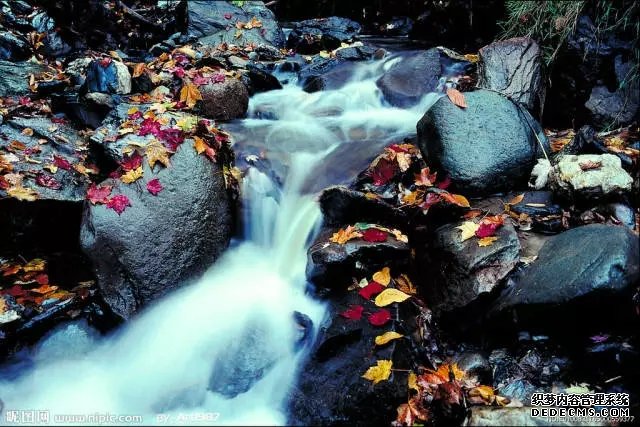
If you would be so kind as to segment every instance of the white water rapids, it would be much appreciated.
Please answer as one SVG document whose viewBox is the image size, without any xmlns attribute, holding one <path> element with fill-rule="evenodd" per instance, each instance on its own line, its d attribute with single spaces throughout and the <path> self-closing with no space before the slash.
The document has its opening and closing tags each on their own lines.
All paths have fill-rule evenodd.
<svg viewBox="0 0 640 427">
<path fill-rule="evenodd" d="M 391 139 L 415 133 L 416 122 L 439 95 L 428 95 L 418 107 L 402 110 L 385 105 L 375 81 L 389 64 L 389 60 L 356 65 L 350 82 L 340 89 L 307 94 L 292 82 L 280 90 L 255 95 L 251 100 L 249 118 L 234 124 L 249 133 L 260 130 L 263 139 L 243 153 L 248 154 L 256 146 L 268 155 L 281 156 L 288 165 L 284 187 L 280 189 L 269 176 L 253 168 L 249 169 L 242 188 L 245 211 L 245 236 L 242 242 L 231 247 L 200 281 L 186 286 L 154 304 L 110 337 L 98 337 L 75 324 L 60 329 L 46 338 L 28 355 L 28 366 L 5 368 L 0 373 L 0 394 L 6 416 L 13 410 L 47 410 L 50 423 L 70 424 L 70 420 L 82 420 L 84 424 L 118 424 L 117 420 L 60 417 L 66 415 L 142 415 L 144 424 L 259 424 L 286 424 L 286 397 L 305 353 L 297 349 L 301 330 L 292 317 L 295 311 L 306 314 L 317 329 L 325 315 L 323 304 L 306 295 L 306 250 L 321 217 L 314 194 L 303 195 L 301 188 L 308 177 L 339 145 L 351 143 L 356 128 L 360 139 Z M 211 390 L 211 382 L 220 381 L 218 390 L 234 386 L 235 375 L 247 368 L 264 369 L 264 375 L 246 391 L 229 398 Z M 275 120 L 258 118 L 258 111 L 274 111 Z M 121 419 L 122 424 L 132 424 L 130 419 Z"/>
</svg>

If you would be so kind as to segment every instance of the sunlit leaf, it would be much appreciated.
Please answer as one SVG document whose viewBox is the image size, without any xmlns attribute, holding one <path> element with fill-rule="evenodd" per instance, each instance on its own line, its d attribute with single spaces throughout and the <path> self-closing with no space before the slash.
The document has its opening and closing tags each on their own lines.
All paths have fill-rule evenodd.
<svg viewBox="0 0 640 427">
<path fill-rule="evenodd" d="M 390 376 L 393 363 L 391 360 L 378 360 L 376 365 L 368 368 L 368 369 L 362 377 L 376 384 L 382 381 L 387 380 Z"/>
<path fill-rule="evenodd" d="M 388 267 L 384 267 L 384 268 L 374 274 L 372 278 L 376 282 L 386 287 L 389 283 L 391 278 L 390 273 L 390 268 Z"/>
<path fill-rule="evenodd" d="M 376 306 L 382 307 L 398 302 L 402 302 L 406 300 L 411 297 L 411 296 L 397 289 L 392 288 L 388 288 L 383 291 L 375 298 L 375 302 Z"/>
<path fill-rule="evenodd" d="M 404 337 L 405 336 L 394 331 L 388 331 L 381 335 L 376 336 L 375 339 L 375 344 L 380 346 L 386 344 L 392 340 Z"/>
</svg>

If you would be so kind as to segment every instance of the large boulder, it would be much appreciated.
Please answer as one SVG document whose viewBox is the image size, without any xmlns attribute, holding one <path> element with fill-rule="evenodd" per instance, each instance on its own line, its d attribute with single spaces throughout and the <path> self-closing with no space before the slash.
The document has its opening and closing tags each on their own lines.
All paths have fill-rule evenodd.
<svg viewBox="0 0 640 427">
<path fill-rule="evenodd" d="M 333 16 L 333 17 L 306 20 L 294 23 L 292 30 L 289 34 L 286 45 L 288 49 L 292 49 L 301 54 L 312 54 L 317 53 L 322 50 L 333 50 L 341 46 L 341 43 L 351 41 L 358 36 L 361 30 L 360 24 L 347 18 Z"/>
<path fill-rule="evenodd" d="M 544 98 L 544 87 L 542 73 L 542 53 L 536 42 L 529 38 L 521 37 L 495 42 L 479 50 L 478 75 L 478 87 L 492 90 L 502 93 L 514 101 L 519 102 L 532 112 L 539 111 L 543 104 Z"/>
<path fill-rule="evenodd" d="M 201 43 L 215 45 L 224 42 L 236 44 L 270 44 L 280 48 L 284 46 L 284 35 L 276 20 L 272 11 L 265 7 L 263 1 L 243 1 L 240 7 L 226 1 L 219 1 L 215 2 L 196 0 L 186 2 L 186 18 L 187 22 L 186 33 L 190 36 L 201 38 Z M 254 18 L 261 22 L 261 27 L 244 27 L 239 30 L 236 25 L 249 23 Z"/>
<path fill-rule="evenodd" d="M 491 311 L 493 315 L 517 319 L 518 324 L 538 330 L 554 331 L 559 329 L 586 332 L 602 329 L 607 325 L 629 325 L 629 319 L 634 317 L 632 298 L 640 277 L 640 250 L 638 236 L 623 226 L 593 224 L 572 229 L 549 239 L 540 250 L 537 260 L 507 287 L 496 300 Z"/>
<path fill-rule="evenodd" d="M 246 86 L 240 80 L 233 78 L 228 78 L 221 82 L 204 85 L 199 88 L 202 96 L 201 107 L 201 111 L 204 116 L 218 120 L 229 120 L 243 117 L 247 113 L 249 98 L 249 94 Z"/>
<path fill-rule="evenodd" d="M 394 106 L 405 108 L 417 105 L 425 94 L 436 91 L 440 78 L 443 74 L 441 62 L 442 54 L 439 48 L 433 48 L 428 50 L 414 53 L 403 58 L 389 68 L 376 82 L 387 102 Z"/>
<path fill-rule="evenodd" d="M 481 247 L 474 238 L 462 241 L 457 223 L 445 225 L 437 229 L 429 253 L 429 262 L 420 263 L 423 274 L 424 290 L 430 307 L 437 313 L 460 309 L 475 301 L 481 296 L 490 292 L 498 285 L 516 265 L 520 257 L 520 243 L 513 225 L 508 221 L 494 234 L 498 238 L 492 245 Z"/>
<path fill-rule="evenodd" d="M 499 94 L 486 90 L 480 90 L 464 94 L 468 108 L 461 108 L 452 103 L 448 97 L 442 97 L 427 111 L 417 125 L 418 143 L 423 154 L 429 161 L 450 176 L 455 188 L 465 193 L 478 195 L 507 190 L 525 182 L 538 158 L 542 156 L 541 142 L 545 146 L 545 150 L 549 153 L 548 142 L 539 125 L 524 108 L 518 106 Z"/>
<path fill-rule="evenodd" d="M 128 198 L 131 206 L 120 214 L 102 204 L 86 204 L 81 231 L 81 243 L 85 252 L 93 262 L 101 291 L 104 298 L 116 314 L 128 318 L 144 305 L 199 276 L 219 257 L 229 242 L 231 223 L 230 206 L 221 167 L 196 152 L 191 141 L 186 141 L 171 158 L 171 166 L 155 172 L 144 162 L 144 182 L 156 177 L 164 188 L 157 196 L 150 194 L 143 184 L 124 185 L 122 181 L 109 179 L 102 184 L 113 186 L 112 195 L 122 194 Z"/>
</svg>

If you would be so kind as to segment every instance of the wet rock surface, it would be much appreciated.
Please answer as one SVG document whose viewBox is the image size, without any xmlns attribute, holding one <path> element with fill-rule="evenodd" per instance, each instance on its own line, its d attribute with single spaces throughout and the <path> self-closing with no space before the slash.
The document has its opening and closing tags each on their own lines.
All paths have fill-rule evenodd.
<svg viewBox="0 0 640 427">
<path fill-rule="evenodd" d="M 246 113 L 248 107 L 249 95 L 247 88 L 243 83 L 235 79 L 227 79 L 223 82 L 219 83 L 214 83 L 202 86 L 200 90 L 202 97 L 201 111 L 205 116 L 218 120 L 229 120 L 243 117 Z"/>
<path fill-rule="evenodd" d="M 449 174 L 455 187 L 470 194 L 484 194 L 512 188 L 526 181 L 538 157 L 543 157 L 538 139 L 548 148 L 548 144 L 538 124 L 527 112 L 500 95 L 489 91 L 480 90 L 464 94 L 469 107 L 465 109 L 458 108 L 446 97 L 441 98 L 426 113 L 417 125 L 418 135 L 418 143 L 425 156 L 431 160 L 442 170 Z"/>
<path fill-rule="evenodd" d="M 158 298 L 183 283 L 195 278 L 217 259 L 229 242 L 231 222 L 229 202 L 220 168 L 185 144 L 171 159 L 172 167 L 155 173 L 144 163 L 144 175 L 157 177 L 163 185 L 163 199 L 149 193 L 143 185 L 127 186 L 118 181 L 107 181 L 102 185 L 112 185 L 114 193 L 125 194 L 133 205 L 120 215 L 103 205 L 86 204 L 81 232 L 82 247 L 94 264 L 99 285 L 105 300 L 118 315 L 128 318 L 143 305 Z"/>
<path fill-rule="evenodd" d="M 322 50 L 332 50 L 340 47 L 341 43 L 351 41 L 358 36 L 361 30 L 360 24 L 347 18 L 337 17 L 333 17 L 307 20 L 294 23 L 292 30 L 289 34 L 286 44 L 286 48 L 293 49 L 301 54 L 312 54 L 320 52 Z"/>
</svg>

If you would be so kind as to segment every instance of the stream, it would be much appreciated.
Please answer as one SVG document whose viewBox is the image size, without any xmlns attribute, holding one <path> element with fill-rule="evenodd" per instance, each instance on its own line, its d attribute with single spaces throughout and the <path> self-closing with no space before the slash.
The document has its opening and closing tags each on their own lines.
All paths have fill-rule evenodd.
<svg viewBox="0 0 640 427">
<path fill-rule="evenodd" d="M 322 219 L 316 193 L 329 185 L 349 182 L 389 143 L 414 135 L 416 122 L 441 94 L 427 94 L 419 105 L 407 110 L 386 106 L 374 81 L 399 58 L 392 55 L 383 60 L 354 64 L 350 79 L 340 89 L 307 93 L 283 72 L 275 72 L 280 79 L 289 79 L 282 90 L 259 93 L 251 98 L 248 117 L 223 126 L 233 135 L 238 164 L 245 169 L 242 192 L 244 222 L 243 233 L 204 277 L 157 302 L 110 336 L 100 337 L 86 323 L 78 322 L 59 327 L 38 343 L 33 351 L 23 352 L 0 372 L 0 393 L 5 409 L 20 408 L 37 410 L 48 407 L 51 423 L 67 423 L 79 420 L 88 424 L 100 424 L 103 416 L 142 416 L 144 424 L 283 424 L 287 423 L 286 397 L 310 345 L 326 314 L 323 302 L 311 298 L 305 276 L 306 252 Z M 138 419 L 109 419 L 108 424 L 127 424 Z"/>
</svg>

